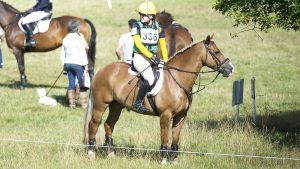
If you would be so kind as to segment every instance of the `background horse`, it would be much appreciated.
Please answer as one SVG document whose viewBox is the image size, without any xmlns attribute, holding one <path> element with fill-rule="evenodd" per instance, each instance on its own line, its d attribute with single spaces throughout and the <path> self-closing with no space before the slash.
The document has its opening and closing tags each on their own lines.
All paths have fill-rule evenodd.
<svg viewBox="0 0 300 169">
<path fill-rule="evenodd" d="M 171 160 L 175 160 L 177 157 L 178 145 L 180 132 L 186 118 L 188 110 L 192 101 L 191 92 L 200 71 L 203 66 L 207 66 L 221 73 L 226 77 L 230 76 L 233 71 L 233 66 L 229 60 L 222 54 L 214 42 L 212 41 L 210 36 L 207 36 L 206 40 L 196 43 L 190 45 L 186 48 L 179 52 L 164 65 L 164 82 L 161 91 L 153 99 L 159 114 L 156 114 L 149 104 L 149 100 L 145 99 L 145 105 L 149 111 L 147 115 L 155 115 L 160 117 L 161 140 L 161 149 L 162 163 L 166 162 L 167 153 L 168 135 L 171 120 L 172 122 L 172 131 Z M 116 62 L 108 65 L 97 72 L 93 80 L 89 106 L 86 116 L 84 128 L 84 143 L 88 143 L 88 153 L 91 159 L 95 157 L 95 136 L 102 117 L 106 109 L 109 108 L 109 114 L 104 124 L 106 140 L 106 144 L 110 147 L 107 153 L 114 154 L 112 134 L 115 125 L 118 120 L 122 110 L 124 107 L 136 111 L 133 107 L 133 103 L 135 99 L 138 88 L 138 78 L 136 78 L 130 83 L 134 76 L 128 74 L 128 65 L 120 62 Z"/>
<path fill-rule="evenodd" d="M 193 40 L 190 33 L 189 33 L 188 29 L 177 23 L 175 21 L 172 15 L 169 13 L 165 11 L 163 11 L 156 14 L 156 19 L 163 28 L 165 28 L 166 37 L 166 41 L 168 52 L 169 57 L 171 57 L 175 54 L 174 53 L 182 49 L 187 46 L 193 42 Z"/>
<path fill-rule="evenodd" d="M 93 76 L 95 59 L 96 35 L 96 30 L 94 26 L 90 20 L 84 19 L 72 16 L 65 16 L 54 18 L 51 21 L 47 32 L 35 34 L 34 37 L 37 42 L 36 47 L 28 48 L 28 49 L 24 47 L 25 34 L 21 30 L 18 25 L 18 22 L 20 18 L 20 12 L 16 9 L 10 5 L 0 0 L 0 25 L 5 32 L 6 40 L 8 47 L 12 49 L 16 59 L 21 77 L 21 89 L 27 86 L 27 78 L 25 72 L 25 66 L 24 53 L 29 52 L 45 52 L 53 50 L 61 46 L 63 38 L 67 35 L 68 31 L 67 30 L 68 23 L 72 20 L 76 20 L 80 21 L 80 31 L 84 36 L 84 37 L 89 44 L 88 56 L 89 66 L 89 71 L 92 78 Z"/>
</svg>

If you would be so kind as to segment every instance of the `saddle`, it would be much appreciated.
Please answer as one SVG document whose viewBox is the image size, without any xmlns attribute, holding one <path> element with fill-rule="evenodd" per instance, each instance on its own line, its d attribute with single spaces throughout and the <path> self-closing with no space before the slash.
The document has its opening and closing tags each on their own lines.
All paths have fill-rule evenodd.
<svg viewBox="0 0 300 169">
<path fill-rule="evenodd" d="M 49 28 L 50 22 L 51 22 L 51 18 L 52 14 L 50 14 L 50 15 L 36 22 L 34 22 L 30 23 L 31 27 L 33 30 L 32 29 L 33 34 L 42 33 L 46 32 Z M 19 28 L 23 31 L 22 32 L 26 33 L 26 32 L 23 27 L 22 25 L 22 21 L 23 17 L 22 16 L 18 22 L 18 24 Z"/>
<path fill-rule="evenodd" d="M 153 86 L 152 84 L 150 92 L 147 93 L 147 96 L 154 96 L 161 90 L 163 83 L 163 65 L 164 65 L 163 61 L 157 65 L 151 65 L 153 72 L 155 80 L 154 81 Z M 139 79 L 143 80 L 141 75 L 138 72 L 133 66 L 132 64 L 131 64 L 128 70 L 128 72 L 130 75 L 137 76 Z M 138 81 L 142 82 L 140 80 Z M 138 85 L 140 85 L 139 83 Z"/>
</svg>

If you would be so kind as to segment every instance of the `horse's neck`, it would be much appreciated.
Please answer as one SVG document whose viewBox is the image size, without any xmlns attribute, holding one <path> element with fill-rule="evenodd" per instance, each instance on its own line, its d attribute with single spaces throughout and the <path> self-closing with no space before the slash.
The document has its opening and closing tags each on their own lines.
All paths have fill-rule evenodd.
<svg viewBox="0 0 300 169">
<path fill-rule="evenodd" d="M 203 62 L 202 55 L 205 55 L 205 52 L 203 51 L 204 47 L 202 43 L 198 43 L 196 44 L 195 44 L 191 47 L 185 50 L 177 56 L 175 56 L 169 61 L 168 65 L 179 69 L 178 71 L 172 70 L 171 69 L 172 74 L 174 77 L 183 87 L 189 91 L 191 91 L 194 84 L 197 78 L 196 74 L 190 72 L 200 72 L 200 71 L 203 66 Z"/>
<path fill-rule="evenodd" d="M 4 6 L 8 4 L 4 4 L 6 3 L 0 1 L 0 23 L 2 27 L 8 25 L 12 23 L 16 17 L 16 15 L 17 13 L 11 9 L 12 10 L 8 10 L 11 8 L 9 7 Z"/>
</svg>

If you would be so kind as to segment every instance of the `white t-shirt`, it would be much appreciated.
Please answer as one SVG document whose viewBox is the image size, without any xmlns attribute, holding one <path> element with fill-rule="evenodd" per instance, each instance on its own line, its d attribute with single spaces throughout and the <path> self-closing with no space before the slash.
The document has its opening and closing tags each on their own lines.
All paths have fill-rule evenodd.
<svg viewBox="0 0 300 169">
<path fill-rule="evenodd" d="M 3 39 L 4 39 L 5 33 L 1 27 L 0 28 L 0 45 Z"/>
<path fill-rule="evenodd" d="M 83 36 L 81 36 L 77 33 L 70 33 L 63 39 L 62 46 L 61 55 L 61 59 L 62 65 L 66 63 L 73 64 L 81 65 L 83 66 L 88 64 L 87 57 L 86 48 L 85 50 L 86 42 Z"/>
<path fill-rule="evenodd" d="M 131 32 L 126 33 L 122 34 L 120 38 L 118 43 L 119 43 L 120 46 L 122 46 L 123 54 L 123 58 L 124 62 L 131 64 L 132 59 L 133 49 L 134 42 L 132 37 Z"/>
</svg>

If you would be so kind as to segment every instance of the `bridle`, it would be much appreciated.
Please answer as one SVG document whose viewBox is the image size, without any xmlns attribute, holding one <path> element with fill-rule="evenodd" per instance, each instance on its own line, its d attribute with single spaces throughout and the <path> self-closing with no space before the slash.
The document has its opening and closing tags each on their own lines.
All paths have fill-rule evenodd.
<svg viewBox="0 0 300 169">
<path fill-rule="evenodd" d="M 207 52 L 209 52 L 215 62 L 217 66 L 214 70 L 220 72 L 218 73 L 223 73 L 224 70 L 223 69 L 224 64 L 230 61 L 229 58 L 226 58 L 222 61 L 221 62 L 218 56 L 221 52 L 218 51 L 218 53 L 213 52 L 210 48 L 209 49 L 210 44 L 211 43 L 207 44 L 204 42 L 203 42 L 206 49 L 206 53 L 205 66 L 207 63 L 207 59 L 208 57 Z"/>
<path fill-rule="evenodd" d="M 217 79 L 220 74 L 220 73 L 224 72 L 223 68 L 225 63 L 229 62 L 229 59 L 227 58 L 222 61 L 218 58 L 219 53 L 216 53 L 209 48 L 211 43 L 207 44 L 203 41 L 206 51 L 205 65 L 207 64 L 208 52 L 212 57 L 213 59 L 216 63 L 217 67 L 210 71 L 189 71 L 174 67 L 169 65 L 165 65 L 163 70 L 167 70 L 173 79 L 176 83 L 185 93 L 186 94 L 190 104 L 192 100 L 192 96 L 193 94 L 197 94 L 201 91 L 205 89 L 206 87 L 207 86 L 211 84 Z M 195 91 L 194 92 L 192 91 L 189 92 L 173 75 L 170 70 L 176 70 L 176 71 L 190 74 L 195 75 L 198 77 L 198 84 L 196 83 L 194 84 L 198 85 L 198 89 Z M 206 84 L 205 85 L 200 85 L 200 74 L 208 73 L 212 73 L 213 72 L 218 72 L 218 73 L 212 81 Z"/>
</svg>

